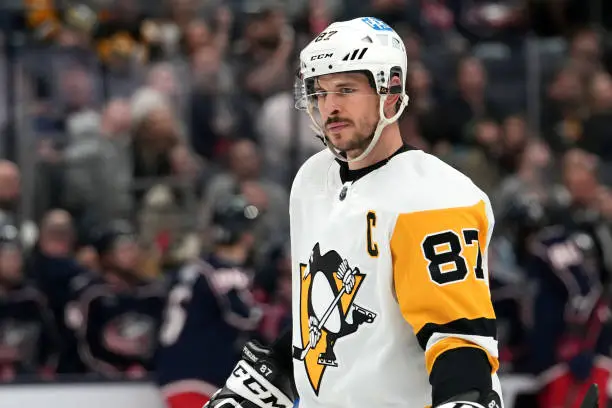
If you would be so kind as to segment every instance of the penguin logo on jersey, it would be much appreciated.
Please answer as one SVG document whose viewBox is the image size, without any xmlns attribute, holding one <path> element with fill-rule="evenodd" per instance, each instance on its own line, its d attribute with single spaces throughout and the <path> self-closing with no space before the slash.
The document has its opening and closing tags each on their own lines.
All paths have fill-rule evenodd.
<svg viewBox="0 0 612 408">
<path fill-rule="evenodd" d="M 323 376 L 327 367 L 337 367 L 342 363 L 337 361 L 334 349 L 338 339 L 356 332 L 362 324 L 374 322 L 376 314 L 354 303 L 354 299 L 366 275 L 360 272 L 359 268 L 350 266 L 347 260 L 342 258 L 336 251 L 330 251 L 322 255 L 318 242 L 314 247 L 308 264 L 300 264 L 300 271 L 302 276 L 300 294 L 300 329 L 303 348 L 293 347 L 293 357 L 304 362 L 307 375 L 314 392 L 318 395 Z"/>
</svg>

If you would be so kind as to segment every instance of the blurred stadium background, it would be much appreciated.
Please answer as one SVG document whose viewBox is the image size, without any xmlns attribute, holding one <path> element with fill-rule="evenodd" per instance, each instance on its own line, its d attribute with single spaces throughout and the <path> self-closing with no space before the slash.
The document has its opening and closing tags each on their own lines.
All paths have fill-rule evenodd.
<svg viewBox="0 0 612 408">
<path fill-rule="evenodd" d="M 3 408 L 27 405 L 134 408 L 164 406 L 155 388 L 156 366 L 150 337 L 135 350 L 134 362 L 119 364 L 94 351 L 89 332 L 97 321 L 80 316 L 79 277 L 103 273 L 110 240 L 129 235 L 138 245 L 127 250 L 140 278 L 163 281 L 165 274 L 210 248 L 211 210 L 228 196 L 239 193 L 260 210 L 255 232 L 255 250 L 249 266 L 255 271 L 254 293 L 265 314 L 257 335 L 271 340 L 287 321 L 290 294 L 287 284 L 290 262 L 286 253 L 288 190 L 295 171 L 306 158 L 323 147 L 310 131 L 307 118 L 293 109 L 293 82 L 298 50 L 332 21 L 367 15 L 382 18 L 403 36 L 409 55 L 408 92 L 412 102 L 399 122 L 406 142 L 433 153 L 469 175 L 492 199 L 498 223 L 490 251 L 493 297 L 498 315 L 503 381 L 508 407 L 576 407 L 572 397 L 583 382 L 608 382 L 612 341 L 609 335 L 609 288 L 612 269 L 612 41 L 612 2 L 602 0 L 3 0 L 0 6 L 0 318 L 0 402 Z M 23 308 L 8 301 L 13 276 L 26 276 L 47 306 L 34 330 L 15 318 Z M 569 373 L 572 384 L 555 382 L 561 373 Z"/>
</svg>

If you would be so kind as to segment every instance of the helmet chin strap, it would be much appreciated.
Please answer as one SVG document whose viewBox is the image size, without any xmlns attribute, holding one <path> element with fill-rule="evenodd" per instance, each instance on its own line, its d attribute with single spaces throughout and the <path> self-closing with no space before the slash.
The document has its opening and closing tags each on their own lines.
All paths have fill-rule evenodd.
<svg viewBox="0 0 612 408">
<path fill-rule="evenodd" d="M 387 118 L 384 112 L 384 103 L 388 95 L 386 94 L 380 95 L 379 114 L 379 120 L 371 141 L 363 152 L 357 157 L 350 160 L 342 155 L 343 152 L 335 147 L 327 137 L 324 131 L 314 118 L 312 105 L 308 107 L 308 113 L 314 125 L 313 129 L 317 133 L 322 136 L 325 144 L 335 157 L 344 162 L 350 163 L 362 160 L 372 151 L 380 138 L 385 127 L 398 119 L 407 105 L 409 98 L 405 93 L 400 95 L 401 101 L 400 105 L 396 113 L 391 118 Z"/>
</svg>

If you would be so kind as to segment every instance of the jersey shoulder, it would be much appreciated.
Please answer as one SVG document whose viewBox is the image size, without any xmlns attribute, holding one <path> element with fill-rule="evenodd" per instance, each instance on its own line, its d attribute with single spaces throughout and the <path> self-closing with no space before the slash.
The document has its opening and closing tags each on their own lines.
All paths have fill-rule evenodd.
<svg viewBox="0 0 612 408">
<path fill-rule="evenodd" d="M 391 245 L 398 251 L 404 251 L 407 247 L 415 248 L 419 253 L 412 254 L 414 259 L 423 257 L 418 254 L 430 247 L 435 249 L 436 245 L 446 243 L 459 252 L 466 245 L 485 252 L 492 234 L 495 222 L 493 211 L 487 194 L 475 185 L 470 178 L 434 156 L 420 151 L 409 151 L 390 161 L 389 173 L 393 183 L 385 189 L 395 196 L 387 197 L 386 201 L 392 203 L 396 217 L 392 232 Z M 427 270 L 428 265 L 418 265 L 419 270 Z M 470 260 L 470 266 L 477 263 L 475 258 Z M 478 256 L 476 252 L 470 255 Z"/>
<path fill-rule="evenodd" d="M 490 207 L 489 197 L 467 176 L 435 156 L 419 150 L 412 150 L 396 156 L 389 162 L 387 179 L 393 184 L 386 189 L 399 197 L 392 201 L 398 206 L 396 210 L 400 213 L 416 212 L 449 208 L 472 206 L 482 202 L 486 207 Z"/>
<path fill-rule="evenodd" d="M 311 193 L 315 190 L 320 192 L 322 187 L 330 185 L 330 174 L 338 174 L 339 166 L 332 153 L 327 148 L 313 155 L 302 164 L 294 178 L 291 189 L 290 199 L 294 197 L 297 193 Z"/>
</svg>

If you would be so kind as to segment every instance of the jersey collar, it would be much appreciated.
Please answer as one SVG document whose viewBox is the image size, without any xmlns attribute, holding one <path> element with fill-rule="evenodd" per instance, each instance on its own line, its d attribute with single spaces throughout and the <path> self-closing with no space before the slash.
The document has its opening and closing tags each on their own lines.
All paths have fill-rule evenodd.
<svg viewBox="0 0 612 408">
<path fill-rule="evenodd" d="M 360 169 L 354 170 L 350 170 L 348 167 L 348 163 L 340 160 L 336 159 L 340 166 L 340 177 L 342 183 L 350 182 L 354 182 L 368 174 L 373 171 L 383 166 L 388 163 L 390 159 L 399 154 L 404 152 L 413 150 L 417 150 L 416 148 L 407 144 L 404 144 L 390 156 L 384 159 L 369 166 Z"/>
</svg>

